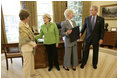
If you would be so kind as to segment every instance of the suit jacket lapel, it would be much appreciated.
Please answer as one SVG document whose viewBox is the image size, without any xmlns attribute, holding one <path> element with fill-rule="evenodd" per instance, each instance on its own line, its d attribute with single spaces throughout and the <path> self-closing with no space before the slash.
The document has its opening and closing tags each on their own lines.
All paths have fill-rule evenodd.
<svg viewBox="0 0 118 79">
<path fill-rule="evenodd" d="M 95 28 L 99 20 L 99 18 L 97 14 L 95 25 L 94 28 Z"/>
<path fill-rule="evenodd" d="M 68 29 L 71 29 L 72 27 L 69 21 L 67 19 L 66 21 L 68 25 Z"/>
<path fill-rule="evenodd" d="M 74 28 L 76 26 L 73 20 L 71 20 L 73 25 Z"/>
<path fill-rule="evenodd" d="M 91 19 L 92 16 L 90 16 L 89 19 L 89 26 L 91 27 L 89 27 L 92 32 L 92 30 Z"/>
</svg>

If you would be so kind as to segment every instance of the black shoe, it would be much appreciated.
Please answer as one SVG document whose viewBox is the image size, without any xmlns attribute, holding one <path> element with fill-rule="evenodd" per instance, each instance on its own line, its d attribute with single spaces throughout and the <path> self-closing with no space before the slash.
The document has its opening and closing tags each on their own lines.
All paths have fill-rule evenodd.
<svg viewBox="0 0 118 79">
<path fill-rule="evenodd" d="M 51 71 L 52 69 L 52 67 L 49 67 L 48 71 Z"/>
<path fill-rule="evenodd" d="M 82 63 L 80 67 L 82 70 L 84 67 L 84 65 Z"/>
<path fill-rule="evenodd" d="M 75 71 L 76 71 L 76 68 L 71 68 Z"/>
<path fill-rule="evenodd" d="M 60 68 L 58 67 L 55 68 L 59 71 L 60 71 Z"/>
<path fill-rule="evenodd" d="M 93 65 L 93 68 L 96 69 L 97 69 L 97 65 Z"/>
<path fill-rule="evenodd" d="M 63 68 L 67 71 L 69 71 L 68 67 L 67 70 L 63 65 Z"/>
</svg>

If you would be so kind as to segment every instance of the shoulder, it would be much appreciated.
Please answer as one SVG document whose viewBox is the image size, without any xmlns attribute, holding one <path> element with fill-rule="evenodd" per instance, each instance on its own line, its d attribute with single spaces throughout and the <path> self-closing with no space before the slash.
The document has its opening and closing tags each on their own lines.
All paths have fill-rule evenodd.
<svg viewBox="0 0 118 79">
<path fill-rule="evenodd" d="M 61 25 L 68 23 L 67 22 L 67 20 L 63 21 L 62 20 Z"/>
<path fill-rule="evenodd" d="M 76 21 L 72 20 L 70 21 L 74 22 Z"/>
<path fill-rule="evenodd" d="M 86 16 L 88 17 L 85 17 L 84 21 L 89 20 L 90 17 L 91 19 L 91 16 Z"/>
<path fill-rule="evenodd" d="M 98 18 L 104 20 L 104 18 L 100 16 L 97 16 Z"/>
<path fill-rule="evenodd" d="M 19 28 L 23 27 L 24 26 L 20 21 L 19 24 Z"/>
<path fill-rule="evenodd" d="M 61 23 L 61 27 L 67 26 L 66 25 L 66 21 L 62 21 Z"/>
<path fill-rule="evenodd" d="M 76 22 L 74 20 L 70 20 L 74 23 Z"/>
<path fill-rule="evenodd" d="M 89 16 L 84 19 L 88 19 L 92 17 L 90 16 Z"/>
<path fill-rule="evenodd" d="M 55 26 L 56 24 L 57 23 L 51 22 L 50 23 L 50 24 Z"/>
<path fill-rule="evenodd" d="M 56 23 L 52 22 L 50 22 L 50 26 L 55 28 L 56 27 L 57 27 Z"/>
<path fill-rule="evenodd" d="M 20 21 L 19 26 L 19 30 L 23 30 L 25 27 Z"/>
<path fill-rule="evenodd" d="M 44 23 L 42 26 L 41 24 L 41 29 L 45 27 L 46 25 Z"/>
</svg>

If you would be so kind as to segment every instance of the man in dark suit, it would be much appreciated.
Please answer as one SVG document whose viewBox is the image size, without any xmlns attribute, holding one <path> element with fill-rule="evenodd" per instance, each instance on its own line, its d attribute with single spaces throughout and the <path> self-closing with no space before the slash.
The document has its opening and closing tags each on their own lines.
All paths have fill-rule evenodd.
<svg viewBox="0 0 118 79">
<path fill-rule="evenodd" d="M 94 69 L 97 69 L 98 58 L 99 44 L 100 46 L 103 42 L 104 32 L 104 18 L 101 17 L 97 15 L 98 9 L 98 7 L 96 6 L 92 6 L 90 9 L 91 16 L 87 16 L 89 17 L 85 18 L 85 21 L 83 27 L 81 31 L 80 36 L 81 37 L 85 30 L 86 28 L 86 34 L 85 38 L 84 49 L 83 54 L 82 63 L 80 67 L 80 68 L 84 68 L 84 67 L 86 64 L 88 59 L 89 53 L 90 44 L 91 45 L 93 45 L 93 57 L 92 64 Z"/>
</svg>

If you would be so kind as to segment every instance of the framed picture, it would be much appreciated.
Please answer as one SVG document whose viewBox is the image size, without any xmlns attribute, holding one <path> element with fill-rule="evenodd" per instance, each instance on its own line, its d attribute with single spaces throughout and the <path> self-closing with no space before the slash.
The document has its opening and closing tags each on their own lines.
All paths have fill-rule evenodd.
<svg viewBox="0 0 118 79">
<path fill-rule="evenodd" d="M 117 31 L 117 27 L 111 27 L 111 31 Z"/>
<path fill-rule="evenodd" d="M 111 4 L 113 5 L 108 5 L 100 6 L 100 14 L 103 18 L 104 16 L 104 19 L 111 20 L 116 20 L 117 18 L 117 4 Z"/>
</svg>

